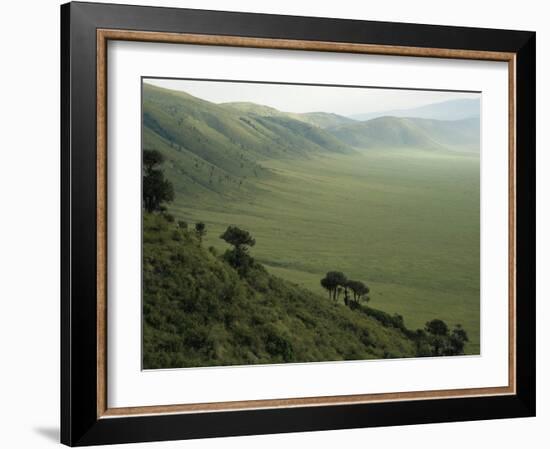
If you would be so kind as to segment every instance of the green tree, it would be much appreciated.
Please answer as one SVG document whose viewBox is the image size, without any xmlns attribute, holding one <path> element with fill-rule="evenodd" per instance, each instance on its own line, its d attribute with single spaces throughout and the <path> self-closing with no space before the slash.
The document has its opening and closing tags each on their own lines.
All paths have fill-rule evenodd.
<svg viewBox="0 0 550 449">
<path fill-rule="evenodd" d="M 342 290 L 341 287 L 346 285 L 347 279 L 345 275 L 341 272 L 334 271 L 330 271 L 326 273 L 325 278 L 321 279 L 321 286 L 326 289 L 329 293 L 329 298 L 332 298 L 336 302 Z"/>
<path fill-rule="evenodd" d="M 427 322 L 425 326 L 425 330 L 429 333 L 433 335 L 437 335 L 442 336 L 448 335 L 449 331 L 447 324 L 442 320 L 438 319 L 434 319 L 428 322 Z"/>
<path fill-rule="evenodd" d="M 325 277 L 326 278 L 322 278 L 320 281 L 321 286 L 328 292 L 329 300 L 332 299 L 332 292 L 334 287 L 329 279 Z"/>
<path fill-rule="evenodd" d="M 200 243 L 202 243 L 203 236 L 204 237 L 207 233 L 206 227 L 205 223 L 201 222 L 199 222 L 195 224 L 195 232 L 198 238 Z"/>
<path fill-rule="evenodd" d="M 143 183 L 142 187 L 143 193 L 143 206 L 147 212 L 161 212 L 166 209 L 162 203 L 173 202 L 175 195 L 172 183 L 165 178 L 162 170 L 158 167 L 164 160 L 162 154 L 156 150 L 143 150 Z"/>
<path fill-rule="evenodd" d="M 425 327 L 425 331 L 429 334 L 429 339 L 431 344 L 433 348 L 433 355 L 438 356 L 443 355 L 447 344 L 448 343 L 449 331 L 447 324 L 443 321 L 439 319 L 434 319 L 426 323 Z"/>
<path fill-rule="evenodd" d="M 234 247 L 233 249 L 226 251 L 224 257 L 227 262 L 239 271 L 240 275 L 246 275 L 253 262 L 253 258 L 248 253 L 249 248 L 255 245 L 255 240 L 249 232 L 234 226 L 229 226 L 219 237 Z"/>
<path fill-rule="evenodd" d="M 449 346 L 446 355 L 460 355 L 464 354 L 464 349 L 465 343 L 469 341 L 467 333 L 460 324 L 457 324 L 451 333 L 449 339 Z"/>
<path fill-rule="evenodd" d="M 367 303 L 369 300 L 368 294 L 370 291 L 369 287 L 360 281 L 350 280 L 347 283 L 347 287 L 352 291 L 354 301 L 358 304 L 360 300 L 365 300 Z"/>
<path fill-rule="evenodd" d="M 247 252 L 248 248 L 255 245 L 255 240 L 248 231 L 239 228 L 235 226 L 229 226 L 220 237 L 222 239 L 228 243 L 232 245 L 238 250 L 242 252 Z"/>
</svg>

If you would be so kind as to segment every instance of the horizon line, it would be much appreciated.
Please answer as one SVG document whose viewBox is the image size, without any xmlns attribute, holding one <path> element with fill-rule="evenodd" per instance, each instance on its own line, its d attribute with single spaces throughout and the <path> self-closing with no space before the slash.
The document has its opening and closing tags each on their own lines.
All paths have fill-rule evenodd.
<svg viewBox="0 0 550 449">
<path fill-rule="evenodd" d="M 237 79 L 215 79 L 207 78 L 175 77 L 142 75 L 140 78 L 142 84 L 145 84 L 170 91 L 181 92 L 204 101 L 217 105 L 236 103 L 248 103 L 270 108 L 283 113 L 299 114 L 322 113 L 337 115 L 359 121 L 353 116 L 368 115 L 373 115 L 385 113 L 392 111 L 405 111 L 455 101 L 475 101 L 480 102 L 481 98 L 451 99 L 431 102 L 419 106 L 385 109 L 368 112 L 346 113 L 328 112 L 324 110 L 315 109 L 304 112 L 297 112 L 287 111 L 277 107 L 268 104 L 245 100 L 241 101 L 225 101 L 217 102 L 192 94 L 185 90 L 174 88 L 169 88 L 146 82 L 146 80 L 155 80 L 203 82 L 248 84 L 259 85 L 301 86 L 310 87 L 324 87 L 379 90 L 421 92 L 434 92 L 463 94 L 476 94 L 480 95 L 483 91 L 471 90 L 447 89 L 423 88 L 382 86 L 359 85 L 329 84 L 276 81 L 256 81 Z"/>
</svg>

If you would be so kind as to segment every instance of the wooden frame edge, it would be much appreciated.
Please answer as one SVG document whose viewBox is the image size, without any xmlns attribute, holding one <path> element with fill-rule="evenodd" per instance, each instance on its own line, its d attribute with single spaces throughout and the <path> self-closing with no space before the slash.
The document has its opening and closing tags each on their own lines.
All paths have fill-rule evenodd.
<svg viewBox="0 0 550 449">
<path fill-rule="evenodd" d="M 361 404 L 398 401 L 513 395 L 517 393 L 516 364 L 516 170 L 516 53 L 503 52 L 348 43 L 341 43 L 326 41 L 310 41 L 182 33 L 137 31 L 98 28 L 96 32 L 97 44 L 97 242 L 97 419 L 108 419 L 127 416 L 212 412 L 317 406 Z M 107 395 L 107 360 L 106 356 L 107 308 L 106 288 L 107 278 L 107 51 L 108 40 L 242 47 L 369 54 L 417 57 L 479 60 L 508 62 L 509 76 L 509 296 L 509 353 L 508 386 L 479 388 L 371 394 L 221 402 L 188 404 L 108 408 Z"/>
<path fill-rule="evenodd" d="M 97 154 L 96 159 L 97 181 L 97 215 L 96 219 L 97 233 L 97 331 L 97 417 L 104 415 L 107 409 L 107 362 L 106 358 L 107 344 L 107 227 L 107 100 L 107 41 L 101 33 L 97 33 L 97 102 L 96 106 L 97 122 Z"/>
<path fill-rule="evenodd" d="M 100 418 L 111 418 L 141 415 L 203 413 L 212 412 L 222 412 L 242 410 L 256 410 L 280 408 L 315 407 L 390 402 L 474 397 L 493 396 L 502 396 L 515 394 L 510 387 L 489 387 L 491 388 L 440 390 L 414 392 L 387 393 L 356 395 L 327 396 L 262 400 L 236 401 L 188 404 L 180 404 L 151 406 L 121 407 L 106 409 Z"/>
<path fill-rule="evenodd" d="M 517 149 L 516 138 L 516 54 L 508 62 L 508 91 L 509 99 L 508 124 L 509 144 L 508 179 L 509 184 L 508 193 L 508 254 L 509 258 L 508 263 L 508 268 L 509 324 L 508 328 L 509 336 L 509 386 L 512 387 L 514 395 L 517 391 L 516 367 L 517 349 L 517 328 L 516 311 L 517 293 L 516 288 L 517 266 L 516 243 L 516 203 L 517 199 L 516 178 L 516 153 Z"/>
<path fill-rule="evenodd" d="M 117 40 L 164 43 L 181 43 L 199 45 L 278 49 L 352 53 L 422 57 L 432 57 L 456 59 L 490 60 L 495 61 L 510 61 L 515 57 L 515 53 L 456 49 L 396 46 L 372 44 L 344 43 L 325 41 L 311 41 L 287 39 L 257 38 L 236 36 L 162 32 L 138 31 L 110 29 L 97 29 L 98 38 L 102 40 Z"/>
</svg>

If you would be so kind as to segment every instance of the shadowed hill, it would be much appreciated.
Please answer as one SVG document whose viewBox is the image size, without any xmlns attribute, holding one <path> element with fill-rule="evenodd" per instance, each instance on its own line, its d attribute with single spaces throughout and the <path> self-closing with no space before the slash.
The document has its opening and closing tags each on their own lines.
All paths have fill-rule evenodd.
<svg viewBox="0 0 550 449">
<path fill-rule="evenodd" d="M 170 90 L 143 83 L 143 135 L 144 149 L 157 149 L 165 155 L 167 161 L 166 170 L 171 179 L 178 179 L 175 186 L 178 191 L 189 194 L 211 191 L 227 193 L 237 189 L 253 188 L 246 180 L 274 176 L 260 164 L 263 159 L 306 158 L 316 154 L 353 153 L 352 148 L 321 128 L 283 113 L 266 113 L 270 108 L 258 105 L 242 111 L 230 106 L 219 105 L 197 98 L 183 92 Z"/>
<path fill-rule="evenodd" d="M 337 139 L 357 148 L 417 148 L 431 150 L 479 151 L 479 118 L 475 118 L 453 121 L 447 121 L 427 119 L 391 117 L 382 117 L 335 128 L 329 130 Z"/>
</svg>

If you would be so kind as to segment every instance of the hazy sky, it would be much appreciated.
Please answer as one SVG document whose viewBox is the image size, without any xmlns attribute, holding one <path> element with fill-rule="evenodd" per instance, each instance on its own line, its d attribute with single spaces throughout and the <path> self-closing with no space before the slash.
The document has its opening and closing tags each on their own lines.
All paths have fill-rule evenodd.
<svg viewBox="0 0 550 449">
<path fill-rule="evenodd" d="M 231 82 L 154 79 L 144 79 L 145 82 L 170 89 L 184 91 L 194 96 L 216 103 L 241 101 L 252 102 L 273 107 L 284 112 L 313 112 L 317 111 L 330 112 L 348 116 L 356 114 L 383 111 L 397 109 L 406 109 L 449 100 L 473 98 L 479 98 L 479 94 L 474 93 L 443 92 L 385 89 L 290 85 Z"/>
</svg>

